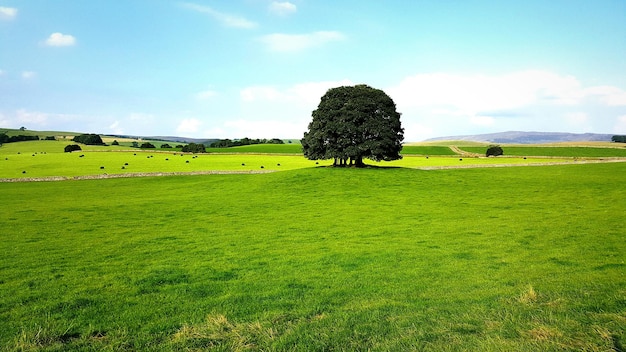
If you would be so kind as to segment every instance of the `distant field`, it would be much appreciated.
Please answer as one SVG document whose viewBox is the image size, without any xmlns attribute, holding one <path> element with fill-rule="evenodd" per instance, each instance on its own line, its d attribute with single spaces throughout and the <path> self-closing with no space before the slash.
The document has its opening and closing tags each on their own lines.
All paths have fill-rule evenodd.
<svg viewBox="0 0 626 352">
<path fill-rule="evenodd" d="M 502 146 L 505 155 L 520 156 L 544 156 L 567 157 L 626 157 L 626 148 L 618 144 L 613 144 L 613 148 L 584 147 L 576 146 L 558 147 L 560 146 L 551 147 L 529 146 Z M 467 146 L 460 149 L 475 153 L 486 153 L 486 147 L 473 147 Z"/>
<path fill-rule="evenodd" d="M 408 145 L 404 146 L 401 153 L 404 155 L 422 155 L 426 156 L 427 155 L 439 156 L 443 155 L 446 156 L 450 156 L 457 155 L 447 146 L 418 146 Z"/>
<path fill-rule="evenodd" d="M 626 244 L 623 233 L 626 163 L 516 168 L 421 171 L 402 168 L 356 169 L 306 168 L 260 175 L 220 175 L 0 184 L 3 203 L 0 248 L 0 345 L 4 351 L 232 351 L 236 350 L 301 351 L 619 351 L 626 340 Z M 86 157 L 111 154 L 91 152 Z M 74 162 L 88 162 L 72 155 Z"/>
<path fill-rule="evenodd" d="M 227 148 L 206 148 L 207 152 L 212 153 L 267 153 L 290 154 L 297 154 L 302 155 L 302 146 L 299 144 L 259 144 L 255 145 L 250 145 Z"/>
<path fill-rule="evenodd" d="M 32 136 L 39 136 L 39 138 L 44 138 L 48 136 L 55 136 L 60 139 L 64 137 L 70 141 L 74 136 L 81 134 L 73 132 L 53 131 L 32 131 L 27 129 L 22 131 L 18 129 L 8 129 L 0 128 L 0 133 L 5 133 L 9 136 L 23 135 Z"/>
</svg>

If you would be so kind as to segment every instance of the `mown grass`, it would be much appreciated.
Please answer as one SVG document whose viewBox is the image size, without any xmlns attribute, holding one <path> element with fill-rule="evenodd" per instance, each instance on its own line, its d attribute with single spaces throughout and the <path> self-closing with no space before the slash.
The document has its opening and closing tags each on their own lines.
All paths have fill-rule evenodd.
<svg viewBox="0 0 626 352">
<path fill-rule="evenodd" d="M 138 173 L 176 172 L 231 171 L 243 172 L 258 171 L 280 171 L 329 165 L 333 160 L 311 161 L 296 153 L 285 153 L 298 145 L 261 145 L 230 148 L 222 148 L 219 153 L 212 152 L 198 155 L 186 154 L 177 151 L 158 149 L 136 149 L 123 146 L 82 146 L 83 150 L 71 153 L 63 153 L 66 142 L 60 141 L 30 141 L 26 142 L 8 143 L 0 147 L 0 178 L 30 178 L 37 177 L 102 175 Z M 368 161 L 370 165 L 418 168 L 431 167 L 505 164 L 533 164 L 549 162 L 573 162 L 573 159 L 511 158 L 464 158 L 450 157 L 447 153 L 452 151 L 447 147 L 407 147 L 409 152 L 414 152 L 419 154 L 406 153 L 403 159 L 389 163 Z M 432 152 L 433 156 L 418 155 L 424 152 Z"/>
<path fill-rule="evenodd" d="M 401 153 L 405 155 L 426 155 L 441 156 L 439 155 L 449 156 L 458 155 L 447 146 L 418 146 L 409 145 L 405 146 L 404 145 Z"/>
<path fill-rule="evenodd" d="M 621 163 L 521 168 L 422 171 L 397 168 L 363 169 L 310 168 L 260 175 L 223 175 L 6 184 L 0 184 L 3 200 L 0 276 L 0 344 L 6 350 L 180 350 L 251 350 L 306 351 L 343 350 L 507 351 L 618 350 L 626 337 L 626 287 L 623 232 L 626 164 Z"/>
</svg>

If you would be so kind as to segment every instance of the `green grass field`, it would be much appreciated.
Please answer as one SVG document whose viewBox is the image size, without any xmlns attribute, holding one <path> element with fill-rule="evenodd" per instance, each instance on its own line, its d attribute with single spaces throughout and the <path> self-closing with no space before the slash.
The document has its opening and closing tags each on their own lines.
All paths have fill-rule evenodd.
<svg viewBox="0 0 626 352">
<path fill-rule="evenodd" d="M 611 148 L 603 147 L 604 148 L 592 147 L 560 146 L 548 147 L 544 146 L 502 146 L 505 156 L 543 156 L 566 157 L 626 157 L 626 147 L 619 144 L 615 143 L 615 147 Z M 462 150 L 476 153 L 485 154 L 487 147 L 474 147 L 469 146 L 465 147 L 462 147 Z"/>
<path fill-rule="evenodd" d="M 626 190 L 622 185 L 626 163 L 576 165 L 572 159 L 462 158 L 442 155 L 426 158 L 420 151 L 380 168 L 352 169 L 322 167 L 300 156 L 251 148 L 242 153 L 193 155 L 130 150 L 124 147 L 86 147 L 84 152 L 62 154 L 63 141 L 7 143 L 0 148 L 0 178 L 60 175 L 70 176 L 120 172 L 255 171 L 261 167 L 274 173 L 154 177 L 46 182 L 0 183 L 2 203 L 0 255 L 0 351 L 190 351 L 211 350 L 328 351 L 332 350 L 511 351 L 622 351 L 626 342 L 626 243 L 623 236 Z M 572 163 L 558 166 L 421 170 L 415 168 L 493 163 L 530 163 L 549 160 Z"/>
<path fill-rule="evenodd" d="M 158 149 L 138 149 L 125 146 L 82 146 L 83 150 L 71 153 L 63 153 L 64 147 L 73 142 L 61 141 L 28 141 L 26 142 L 8 143 L 0 147 L 0 178 L 30 178 L 60 176 L 71 177 L 82 176 L 168 172 L 186 173 L 212 171 L 242 172 L 263 171 L 280 171 L 330 165 L 333 161 L 311 161 L 296 152 L 300 145 L 258 145 L 230 148 L 209 149 L 209 153 L 200 155 L 184 154 L 177 151 Z M 479 165 L 510 164 L 535 164 L 561 162 L 571 163 L 576 162 L 571 158 L 547 158 L 535 157 L 526 159 L 522 157 L 512 158 L 460 158 L 453 153 L 449 147 L 439 146 L 407 146 L 402 160 L 378 163 L 369 161 L 369 165 L 416 168 L 451 167 Z"/>
</svg>

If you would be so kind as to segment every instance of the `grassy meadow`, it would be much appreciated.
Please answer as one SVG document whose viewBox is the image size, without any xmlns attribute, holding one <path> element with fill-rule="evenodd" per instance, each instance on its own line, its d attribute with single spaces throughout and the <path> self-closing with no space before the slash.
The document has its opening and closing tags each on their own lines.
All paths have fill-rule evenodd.
<svg viewBox="0 0 626 352">
<path fill-rule="evenodd" d="M 626 157 L 626 146 L 623 146 L 618 143 L 613 143 L 612 147 L 578 146 L 502 146 L 506 156 L 544 156 L 567 157 L 575 157 L 579 158 L 592 157 Z M 467 147 L 462 147 L 462 150 L 477 153 L 485 153 L 486 147 L 469 146 Z"/>
<path fill-rule="evenodd" d="M 626 214 L 625 163 L 525 167 L 418 170 L 400 163 L 473 163 L 474 158 L 408 156 L 390 168 L 348 169 L 322 167 L 295 155 L 170 155 L 153 152 L 85 150 L 84 155 L 59 153 L 40 145 L 38 154 L 23 145 L 6 144 L 0 148 L 0 178 L 11 161 L 50 160 L 28 174 L 46 174 L 46 168 L 70 175 L 92 159 L 94 168 L 110 159 L 105 170 L 119 167 L 130 158 L 128 168 L 170 170 L 206 163 L 202 168 L 253 167 L 280 163 L 282 172 L 11 183 L 0 183 L 3 204 L 0 249 L 0 349 L 8 351 L 244 351 L 391 351 L 621 351 L 626 341 L 626 242 L 622 231 Z M 176 160 L 191 162 L 167 169 Z"/>
<path fill-rule="evenodd" d="M 272 145 L 256 145 L 228 148 L 209 148 L 206 154 L 184 154 L 178 151 L 166 149 L 139 149 L 126 146 L 95 146 L 81 145 L 83 150 L 70 153 L 63 153 L 64 147 L 73 142 L 61 141 L 25 141 L 27 142 L 8 143 L 0 147 L 0 179 L 52 177 L 56 176 L 65 177 L 150 173 L 191 173 L 217 171 L 236 172 L 281 171 L 331 165 L 333 161 L 310 161 L 302 156 L 300 146 L 296 144 Z M 461 158 L 446 146 L 407 146 L 403 153 L 405 158 L 396 161 L 378 163 L 369 161 L 370 165 L 415 168 L 460 167 L 511 164 L 576 163 L 575 158 L 554 156 L 526 158 L 522 156 L 501 158 Z M 612 151 L 608 148 L 588 148 L 596 149 Z"/>
</svg>

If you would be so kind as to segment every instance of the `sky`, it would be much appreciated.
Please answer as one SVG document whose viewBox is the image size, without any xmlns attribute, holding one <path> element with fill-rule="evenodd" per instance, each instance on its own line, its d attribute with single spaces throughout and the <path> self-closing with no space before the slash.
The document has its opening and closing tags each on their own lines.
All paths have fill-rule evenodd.
<svg viewBox="0 0 626 352">
<path fill-rule="evenodd" d="M 330 87 L 364 84 L 383 90 L 396 102 L 407 142 L 436 137 L 511 131 L 527 131 L 626 134 L 626 0 L 559 0 L 491 1 L 469 0 L 338 0 L 201 0 L 179 1 L 157 0 L 0 0 L 0 127 L 143 136 L 178 136 L 202 138 L 302 138 L 320 99 Z"/>
</svg>

